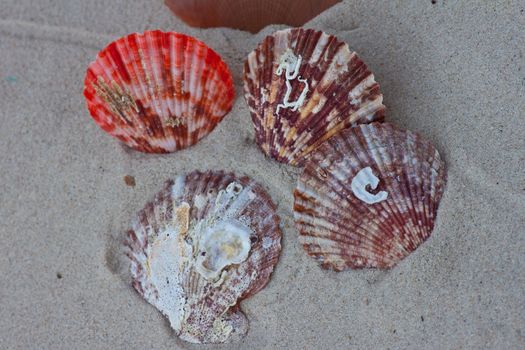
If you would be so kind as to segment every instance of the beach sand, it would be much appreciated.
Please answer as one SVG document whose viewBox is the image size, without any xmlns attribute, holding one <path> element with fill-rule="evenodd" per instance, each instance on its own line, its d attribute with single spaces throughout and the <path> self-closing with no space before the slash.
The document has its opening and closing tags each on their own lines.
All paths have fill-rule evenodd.
<svg viewBox="0 0 525 350">
<path fill-rule="evenodd" d="M 0 8 L 0 223 L 0 349 L 468 349 L 523 349 L 525 345 L 525 67 L 523 59 L 525 18 L 523 3 L 516 1 L 483 2 L 423 1 L 344 1 L 304 25 L 337 35 L 364 59 L 381 85 L 389 122 L 419 132 L 435 144 L 448 165 L 448 182 L 432 237 L 396 267 L 388 271 L 364 270 L 337 273 L 320 269 L 298 243 L 292 215 L 293 191 L 299 170 L 265 158 L 254 143 L 251 119 L 241 91 L 243 58 L 266 36 L 284 25 L 269 26 L 256 35 L 229 29 L 190 29 L 169 13 L 160 0 L 115 1 L 49 0 L 4 0 Z M 251 324 L 246 338 L 238 344 L 198 346 L 178 340 L 164 317 L 138 295 L 126 281 L 127 271 L 116 253 L 118 245 L 134 214 L 162 187 L 164 180 L 194 169 L 223 169 L 250 176 L 263 184 L 278 205 L 283 231 L 283 252 L 267 287 L 241 305 Z M 149 155 L 130 150 L 105 133 L 90 119 L 82 92 L 86 66 L 107 43 L 127 33 L 157 28 L 188 33 L 208 43 L 229 64 L 235 80 L 236 100 L 233 109 L 216 130 L 192 148 L 169 155 Z M 126 186 L 123 176 L 135 176 L 136 187 Z"/>
</svg>

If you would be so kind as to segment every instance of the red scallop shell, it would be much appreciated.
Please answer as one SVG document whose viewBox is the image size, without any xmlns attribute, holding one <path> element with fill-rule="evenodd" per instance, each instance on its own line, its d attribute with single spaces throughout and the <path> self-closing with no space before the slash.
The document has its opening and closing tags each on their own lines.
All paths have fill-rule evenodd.
<svg viewBox="0 0 525 350">
<path fill-rule="evenodd" d="M 355 52 L 351 51 L 347 44 L 324 32 L 311 29 L 294 28 L 278 31 L 267 37 L 248 56 L 244 65 L 244 82 L 245 98 L 249 107 L 255 130 L 255 140 L 265 154 L 281 162 L 298 166 L 323 142 L 344 129 L 358 124 L 384 120 L 385 111 L 379 86 L 372 73 Z M 288 67 L 284 63 L 290 58 L 295 62 Z M 293 107 L 287 107 L 285 103 L 298 103 Z"/>
<path fill-rule="evenodd" d="M 319 261 L 322 267 L 339 271 L 349 268 L 361 268 L 365 267 L 386 268 L 392 267 L 418 247 L 431 235 L 446 181 L 445 165 L 436 149 L 416 133 L 399 130 L 389 124 L 372 123 L 345 130 L 319 147 L 306 164 L 295 191 L 294 214 L 296 226 L 300 234 L 299 239 L 307 253 Z M 376 186 L 363 172 L 367 167 L 378 181 Z M 361 190 L 366 192 L 366 202 L 363 198 Z"/>
<path fill-rule="evenodd" d="M 281 231 L 275 205 L 263 187 L 248 177 L 237 177 L 233 174 L 220 171 L 195 171 L 166 182 L 164 188 L 138 214 L 127 234 L 125 243 L 131 264 L 132 283 L 137 292 L 169 318 L 172 327 L 181 339 L 195 343 L 217 343 L 228 342 L 244 336 L 248 329 L 248 321 L 240 309 L 240 302 L 261 290 L 268 282 L 281 250 Z M 234 221 L 247 226 L 251 233 L 249 254 L 243 262 L 224 267 L 225 278 L 218 284 L 203 277 L 194 266 L 199 254 L 198 241 L 208 227 L 214 227 L 224 220 Z M 161 244 L 168 239 L 172 240 L 177 248 L 169 250 L 178 264 L 170 264 L 169 280 L 156 281 L 150 269 L 156 258 L 153 247 L 157 244 Z M 184 205 L 187 209 L 185 217 L 178 210 Z M 183 232 L 179 227 L 186 227 Z"/>
<path fill-rule="evenodd" d="M 157 30 L 131 34 L 111 43 L 98 54 L 96 59 L 88 66 L 84 86 L 84 93 L 91 116 L 101 128 L 136 150 L 154 153 L 166 153 L 189 147 L 212 131 L 232 107 L 234 95 L 232 78 L 228 68 L 219 55 L 202 42 L 183 34 L 172 32 L 162 32 Z"/>
</svg>

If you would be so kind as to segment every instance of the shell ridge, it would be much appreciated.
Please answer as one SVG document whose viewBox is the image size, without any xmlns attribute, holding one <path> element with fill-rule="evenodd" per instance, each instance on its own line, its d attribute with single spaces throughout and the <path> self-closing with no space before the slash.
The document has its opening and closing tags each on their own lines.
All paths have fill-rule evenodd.
<svg viewBox="0 0 525 350">
<path fill-rule="evenodd" d="M 272 38 L 267 46 L 263 47 L 264 51 L 263 71 L 264 75 L 261 75 L 262 80 L 259 87 L 266 86 L 266 81 L 268 82 L 269 86 L 268 85 L 269 101 L 273 102 L 276 97 L 275 95 L 278 89 L 277 82 L 274 76 L 274 62 L 276 55 L 276 50 L 279 50 L 280 45 L 279 45 L 283 38 L 276 37 L 278 38 Z M 273 116 L 273 112 L 265 111 L 263 110 L 261 114 L 263 118 L 261 121 L 263 126 L 267 126 L 266 133 L 264 140 L 270 140 L 271 136 L 270 130 L 274 128 L 274 124 L 268 124 L 276 119 Z M 267 146 L 270 152 L 271 143 L 268 141 Z"/>
<path fill-rule="evenodd" d="M 170 45 L 173 35 L 160 35 L 159 39 L 160 43 L 159 45 L 161 49 L 160 65 L 161 81 L 166 90 L 162 93 L 165 103 L 165 108 L 163 112 L 167 118 L 163 121 L 163 125 L 167 125 L 170 118 L 176 117 L 173 97 L 175 88 L 174 87 L 175 84 L 172 78 L 172 72 L 171 65 L 172 59 Z M 168 131 L 173 138 L 174 135 L 174 128 L 168 129 Z"/>
<path fill-rule="evenodd" d="M 202 120 L 201 118 L 194 118 L 200 105 L 199 103 L 205 92 L 206 87 L 205 83 L 204 86 L 200 78 L 203 73 L 205 64 L 203 56 L 204 56 L 203 47 L 197 44 L 198 50 L 198 54 L 193 57 L 194 63 L 193 61 L 191 65 L 192 71 L 190 83 L 190 91 L 198 91 L 200 90 L 203 95 L 195 97 L 200 97 L 193 101 L 193 94 L 188 101 L 191 101 L 191 111 L 187 111 L 193 116 L 192 120 L 194 120 L 197 127 L 192 133 L 196 132 L 199 138 L 199 132 Z M 214 81 L 211 78 L 210 81 Z"/>
<path fill-rule="evenodd" d="M 158 32 L 149 32 L 144 36 L 145 40 L 147 55 L 145 58 L 145 63 L 150 67 L 148 67 L 152 74 L 152 84 L 150 94 L 153 103 L 152 104 L 157 115 L 156 121 L 159 125 L 159 131 L 162 135 L 162 139 L 165 137 L 163 128 L 162 127 L 163 121 L 160 116 L 165 116 L 163 105 L 164 99 L 159 98 L 159 90 L 165 87 L 161 79 L 161 74 L 162 68 L 160 65 L 160 57 L 154 53 L 158 52 L 162 52 L 162 48 L 158 39 Z"/>
<path fill-rule="evenodd" d="M 192 75 L 191 74 L 191 68 L 194 64 L 194 61 L 197 55 L 191 55 L 195 50 L 196 43 L 192 40 L 187 40 L 184 44 L 186 45 L 181 48 L 181 50 L 183 53 L 183 63 L 182 82 L 181 86 L 183 91 L 182 114 L 184 118 L 188 120 L 187 125 L 187 132 L 188 138 L 192 138 L 192 130 L 195 130 L 195 121 L 191 119 L 190 108 L 190 100 L 189 95 L 192 91 L 191 86 Z"/>
<path fill-rule="evenodd" d="M 359 129 L 356 133 L 361 136 L 360 139 L 362 143 L 362 150 L 363 154 L 367 154 L 366 152 L 367 148 L 370 152 L 371 157 L 367 159 L 367 163 L 373 163 L 378 169 L 380 173 L 386 173 L 390 170 L 383 168 L 383 164 L 391 164 L 393 161 L 389 153 L 390 147 L 397 147 L 392 145 L 387 145 L 384 147 L 378 147 L 375 145 L 382 145 L 383 139 L 374 137 L 375 133 L 378 130 L 373 126 L 367 126 Z M 397 226 L 402 227 L 403 218 L 396 214 L 405 211 L 396 204 L 399 199 L 403 199 L 402 195 L 402 189 L 399 188 L 398 183 L 394 181 L 390 184 L 392 188 L 388 191 L 390 199 L 379 203 L 382 208 L 391 214 L 391 218 L 394 222 L 394 228 L 396 224 Z M 393 231 L 391 226 L 384 231 L 389 233 L 389 238 L 394 246 L 399 248 L 399 238 L 394 229 Z M 395 248 L 393 254 L 399 254 Z M 380 181 L 385 181 L 385 179 L 380 179 Z M 401 232 L 397 234 L 402 234 Z"/>
<path fill-rule="evenodd" d="M 392 244 L 399 249 L 394 250 L 405 257 L 409 252 L 403 241 L 403 236 L 405 236 L 403 221 L 404 216 L 396 215 L 399 213 L 407 212 L 413 207 L 410 203 L 406 203 L 407 193 L 407 189 L 402 186 L 397 181 L 393 181 L 388 184 L 394 189 L 388 192 L 392 200 L 388 200 L 380 203 L 391 215 L 399 229 L 396 234 L 396 230 L 389 229 L 391 236 Z M 393 137 L 388 138 L 387 135 L 379 135 L 374 139 L 374 134 L 380 131 L 373 125 L 362 128 L 358 131 L 362 133 L 367 146 L 372 156 L 371 161 L 380 168 L 380 173 L 386 173 L 390 170 L 383 168 L 383 164 L 393 164 L 396 160 L 396 156 L 399 145 L 395 145 Z M 393 134 L 397 136 L 395 132 L 389 125 L 385 125 L 385 131 L 390 130 Z M 373 146 L 377 144 L 385 144 L 386 141 L 386 147 L 383 148 Z M 406 181 L 405 171 L 402 169 L 401 175 Z M 399 207 L 398 203 L 404 203 L 405 207 Z M 408 190 L 408 197 L 410 198 L 411 194 Z M 371 145 L 374 149 L 370 149 Z M 381 148 L 384 152 L 380 152 Z M 410 221 L 413 218 L 409 217 Z"/>
<path fill-rule="evenodd" d="M 183 109 L 181 101 L 183 94 L 183 87 L 182 82 L 184 78 L 183 71 L 183 50 L 178 50 L 177 47 L 185 47 L 181 43 L 184 39 L 184 37 L 176 35 L 170 35 L 169 40 L 170 63 L 170 72 L 174 87 L 173 97 L 173 115 L 178 118 L 184 121 Z M 182 135 L 185 135 L 187 140 L 187 126 L 189 121 L 185 121 L 186 127 L 184 128 L 174 128 L 173 134 L 178 136 L 174 139 L 178 140 L 183 138 Z M 177 147 L 181 147 L 180 142 L 175 141 Z"/>
<path fill-rule="evenodd" d="M 367 132 L 371 127 L 367 125 L 355 130 L 354 129 L 356 137 L 352 139 L 345 137 L 349 132 L 343 132 L 342 137 L 335 139 L 331 139 L 333 143 L 341 142 L 340 149 L 345 149 L 349 150 L 349 154 L 356 160 L 356 163 L 351 165 L 353 177 L 357 175 L 357 171 L 366 167 L 370 162 L 370 158 L 367 156 L 366 147 L 370 144 L 367 139 Z M 379 213 L 377 208 L 381 207 L 390 212 L 389 208 L 383 207 L 388 204 L 388 199 L 379 203 L 376 205 L 367 205 L 356 197 L 353 193 L 349 193 L 347 197 L 347 203 L 352 206 L 356 206 L 364 212 L 370 213 L 366 217 L 366 225 L 375 225 L 370 227 L 376 244 L 380 240 L 378 234 L 379 231 L 387 232 L 390 230 L 390 226 Z M 371 222 L 369 218 L 370 214 L 382 219 L 377 223 Z M 345 159 L 345 155 L 341 152 L 339 152 L 340 159 Z M 385 255 L 385 259 L 389 258 Z M 370 152 L 375 152 L 375 149 Z"/>
<path fill-rule="evenodd" d="M 137 51 L 135 57 L 136 66 L 140 71 L 140 76 L 143 77 L 146 84 L 144 85 L 137 82 L 137 84 L 143 87 L 143 96 L 139 100 L 139 108 L 141 111 L 140 116 L 152 136 L 160 133 L 162 138 L 163 136 L 162 128 L 158 126 L 159 112 L 154 92 L 156 83 L 152 82 L 152 75 L 148 71 L 155 71 L 151 64 L 149 54 L 148 36 L 142 35 L 138 35 L 136 38 Z M 147 147 L 157 147 L 158 145 L 153 142 L 154 138 L 150 141 L 146 141 Z M 150 117 L 148 111 L 153 114 Z"/>
<path fill-rule="evenodd" d="M 123 57 L 131 57 L 131 61 L 126 58 L 126 69 L 127 73 L 130 77 L 129 89 L 133 92 L 136 105 L 137 101 L 143 99 L 144 93 L 142 90 L 142 86 L 136 80 L 139 75 L 136 65 L 134 58 L 133 60 L 134 55 L 129 45 L 129 40 L 132 38 L 126 38 L 123 40 L 117 41 L 117 46 Z M 145 121 L 141 116 L 137 107 L 136 113 L 134 118 L 138 124 L 140 128 L 145 128 L 147 125 Z M 134 135 L 135 133 L 133 129 L 129 128 L 128 132 Z"/>
<path fill-rule="evenodd" d="M 438 179 L 443 178 L 446 182 L 446 174 L 439 176 L 442 172 L 444 168 L 444 164 L 441 160 L 439 152 L 435 149 L 431 160 L 428 161 L 432 176 L 426 184 L 425 193 L 428 193 L 428 196 L 426 197 L 427 201 L 425 201 L 425 208 L 427 211 L 427 215 L 429 218 L 429 225 L 434 225 L 435 217 L 433 214 L 434 210 L 434 205 L 436 197 L 436 192 L 439 193 L 435 188 L 440 185 Z M 427 147 L 432 148 L 431 144 L 427 142 Z M 439 201 L 440 197 L 436 199 Z"/>
<path fill-rule="evenodd" d="M 405 175 L 407 182 L 413 178 L 414 184 L 413 186 L 408 186 L 411 192 L 411 203 L 414 209 L 415 228 L 419 233 L 415 236 L 417 240 L 415 246 L 416 246 L 426 240 L 427 236 L 424 228 L 429 226 L 424 214 L 424 196 L 421 191 L 421 186 L 423 186 L 423 181 L 420 181 L 421 177 L 421 170 L 425 165 L 426 159 L 421 160 L 416 162 L 409 162 L 408 166 L 411 171 L 412 175 L 411 177 L 408 172 Z M 405 144 L 413 155 L 419 154 L 417 147 L 424 147 L 424 145 L 415 134 L 407 133 Z M 415 193 L 415 198 L 422 199 L 414 203 L 413 197 Z"/>
<path fill-rule="evenodd" d="M 411 223 L 410 227 L 402 226 L 399 239 L 404 248 L 404 252 L 407 256 L 415 247 L 421 243 L 420 237 L 424 237 L 425 233 L 421 225 L 423 222 L 418 212 L 420 208 L 419 203 L 414 203 L 413 198 L 420 198 L 420 196 L 417 184 L 411 185 L 411 180 L 408 173 L 416 174 L 417 171 L 411 162 L 407 162 L 406 167 L 404 167 L 401 175 L 407 185 L 408 186 L 400 186 L 404 200 L 406 201 L 407 209 L 407 213 L 412 213 L 414 214 L 409 216 L 407 222 Z M 385 134 L 384 141 L 392 144 L 392 157 L 398 162 L 397 156 L 400 148 L 406 148 L 406 156 L 417 156 L 411 145 L 415 140 L 413 136 L 410 132 L 406 132 L 404 138 L 399 140 L 399 144 L 393 144 L 395 140 L 388 139 Z M 406 237 L 412 237 L 418 242 L 414 243 L 406 240 Z M 418 234 L 412 235 L 408 234 L 412 231 Z"/>
<path fill-rule="evenodd" d="M 437 216 L 433 213 L 437 213 L 439 208 L 439 204 L 443 194 L 447 179 L 446 168 L 445 164 L 440 155 L 437 149 L 435 149 L 433 159 L 431 166 L 432 171 L 432 177 L 429 182 L 429 186 L 430 190 L 427 198 L 428 202 L 426 205 L 427 210 L 429 210 L 432 215 L 428 215 L 430 219 L 429 226 L 433 230 Z M 437 162 L 437 165 L 433 164 Z"/>
<path fill-rule="evenodd" d="M 270 85 L 267 89 L 268 89 L 269 98 L 271 98 L 273 81 L 272 77 L 268 72 L 269 65 L 273 70 L 273 65 L 268 58 L 272 52 L 271 57 L 273 57 L 273 49 L 274 45 L 273 41 L 270 41 L 269 45 L 263 48 L 266 51 L 262 53 L 264 57 L 259 61 L 260 52 L 255 50 L 255 61 L 260 64 L 261 67 L 263 67 L 262 74 L 259 74 L 259 88 L 263 87 L 263 89 L 266 87 L 264 77 L 270 75 L 268 80 Z M 261 120 L 259 120 L 259 125 L 267 125 L 267 116 L 264 112 L 263 106 L 260 106 L 261 110 L 260 114 L 254 116 L 261 116 Z M 260 145 L 264 148 L 264 143 L 261 141 Z M 256 132 L 256 139 L 260 135 Z M 255 72 L 256 72 L 255 68 L 250 68 Z"/>
<path fill-rule="evenodd" d="M 114 89 L 115 80 L 120 78 L 118 75 L 114 75 L 111 69 L 104 64 L 97 64 L 102 75 L 100 75 L 92 82 L 95 93 L 94 94 L 104 112 L 98 119 L 102 121 L 103 115 L 109 115 L 113 109 L 118 116 L 118 119 L 112 118 L 106 122 L 113 126 L 117 123 L 126 129 L 133 123 L 133 119 L 127 111 L 121 109 L 118 99 L 118 92 L 111 90 Z M 109 61 L 106 54 L 104 61 Z M 106 98 L 102 94 L 107 94 Z"/>
<path fill-rule="evenodd" d="M 110 65 L 100 65 L 103 73 L 106 79 L 102 78 L 107 86 L 113 85 L 116 80 L 124 90 L 125 91 L 129 91 L 129 74 L 125 66 L 122 66 L 123 60 L 121 54 L 117 45 L 115 45 L 108 52 L 108 54 L 103 58 L 109 62 L 110 62 L 123 68 L 122 70 L 128 79 L 126 79 L 119 74 L 113 74 L 115 71 L 108 66 Z M 124 123 L 123 124 L 121 120 L 122 125 L 128 125 L 131 123 L 135 124 L 134 116 L 131 110 L 124 110 L 118 109 L 119 116 L 123 119 Z M 99 83 L 97 80 L 97 85 Z M 115 102 L 116 107 L 118 107 Z"/>
<path fill-rule="evenodd" d="M 190 65 L 192 74 L 190 76 L 190 97 L 188 100 L 188 114 L 192 116 L 193 125 L 190 131 L 192 137 L 196 136 L 197 138 L 200 137 L 199 132 L 201 129 L 202 122 L 201 118 L 196 117 L 199 104 L 199 100 L 194 100 L 193 95 L 202 97 L 203 92 L 203 85 L 201 85 L 202 81 L 199 81 L 203 71 L 204 61 L 203 56 L 204 54 L 202 46 L 196 44 L 198 54 L 193 56 L 191 65 Z M 208 82 L 205 80 L 204 85 Z"/>
<path fill-rule="evenodd" d="M 310 76 L 311 66 L 310 62 L 311 56 L 315 47 L 309 53 L 305 50 L 312 45 L 312 41 L 317 42 L 315 39 L 315 35 L 306 35 L 306 40 L 299 40 L 293 53 L 296 54 L 304 60 L 304 63 L 300 69 L 299 77 Z M 294 81 L 292 88 L 292 94 L 295 90 L 295 96 L 291 96 L 291 100 L 297 100 L 299 92 L 301 89 L 301 83 L 298 79 Z M 292 110 L 286 109 L 282 119 L 289 120 L 295 123 L 296 119 L 294 116 L 299 115 Z M 309 89 L 306 96 L 307 98 L 311 98 L 315 91 L 319 82 L 313 82 L 310 80 L 308 81 Z M 285 144 L 291 147 L 294 145 L 297 134 L 295 134 L 291 141 L 286 143 Z M 315 115 L 309 120 L 316 119 Z M 303 33 L 302 29 L 297 33 Z M 309 30 L 308 33 L 312 33 L 314 31 Z M 299 130 L 300 125 L 296 125 Z M 301 107 L 300 106 L 299 112 L 300 114 Z"/>
<path fill-rule="evenodd" d="M 275 136 L 270 130 L 278 130 L 276 127 L 277 120 L 273 108 L 264 112 L 267 116 L 265 125 L 266 127 L 266 134 L 265 141 L 268 146 L 268 153 L 275 153 L 276 149 L 273 140 Z M 267 63 L 267 72 L 270 83 L 270 101 L 277 103 L 280 99 L 279 78 L 274 75 L 276 62 L 266 59 Z M 289 39 L 287 35 L 281 37 L 277 37 L 272 46 L 267 49 L 272 52 L 270 56 L 275 60 L 277 57 L 281 57 L 281 53 L 278 51 L 282 51 Z"/>
<path fill-rule="evenodd" d="M 303 118 L 301 123 L 300 121 L 296 127 L 299 131 L 303 131 L 307 127 L 315 130 L 317 125 L 321 124 L 321 126 L 316 128 L 318 132 L 323 126 L 330 122 L 328 121 L 331 110 L 332 112 L 331 105 L 325 103 L 317 113 L 313 112 L 309 113 L 309 118 Z M 330 89 L 331 86 L 335 86 L 335 82 L 325 85 L 324 77 L 328 75 L 326 74 L 332 65 L 334 64 L 333 56 L 331 61 L 326 60 L 327 66 L 324 74 L 316 82 L 312 82 L 312 92 L 311 97 L 316 93 L 323 98 L 328 99 L 327 93 Z M 296 154 L 298 150 L 310 140 L 311 140 L 312 133 L 302 133 L 298 138 L 297 136 L 291 141 L 292 156 Z M 325 46 L 325 52 L 330 50 L 332 44 L 331 42 Z M 337 46 L 337 39 L 333 38 Z M 322 37 L 327 37 L 323 33 Z"/>
<path fill-rule="evenodd" d="M 160 95 L 163 102 L 163 107 L 162 111 L 163 115 L 162 122 L 162 126 L 167 136 L 164 141 L 166 148 L 173 149 L 179 147 L 176 141 L 179 137 L 176 131 L 178 129 L 183 129 L 176 126 L 180 126 L 181 120 L 179 116 L 175 114 L 174 98 L 175 84 L 172 77 L 171 63 L 172 59 L 170 47 L 170 42 L 173 35 L 160 35 L 158 39 L 161 55 L 159 58 L 160 72 L 160 80 L 162 83 L 163 88 L 160 92 Z"/>
<path fill-rule="evenodd" d="M 431 172 L 431 178 L 427 181 L 423 181 L 421 184 L 421 192 L 424 199 L 422 202 L 423 208 L 423 216 L 424 222 L 427 227 L 433 227 L 433 223 L 434 219 L 433 217 L 432 210 L 430 207 L 432 200 L 432 195 L 434 183 L 434 176 L 433 163 L 436 156 L 436 152 L 435 151 L 431 158 L 420 163 L 419 174 L 424 174 L 427 169 Z M 425 149 L 431 150 L 429 143 L 425 142 L 421 139 L 419 147 L 424 146 Z"/>
</svg>

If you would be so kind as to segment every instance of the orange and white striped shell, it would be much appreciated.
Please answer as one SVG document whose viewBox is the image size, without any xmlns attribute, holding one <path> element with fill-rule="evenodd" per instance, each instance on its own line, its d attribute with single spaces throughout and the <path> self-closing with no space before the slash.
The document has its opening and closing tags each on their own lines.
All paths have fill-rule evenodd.
<svg viewBox="0 0 525 350">
<path fill-rule="evenodd" d="M 349 268 L 361 268 L 365 267 L 384 268 L 392 267 L 418 247 L 431 235 L 446 181 L 445 165 L 436 149 L 414 132 L 399 130 L 389 124 L 372 123 L 345 130 L 319 147 L 307 162 L 295 190 L 294 214 L 296 226 L 300 234 L 299 239 L 307 253 L 319 261 L 322 267 L 339 271 Z"/>
<path fill-rule="evenodd" d="M 131 34 L 111 43 L 99 53 L 96 59 L 89 65 L 85 79 L 84 93 L 91 116 L 102 129 L 131 147 L 143 152 L 160 153 L 172 152 L 191 146 L 212 131 L 232 107 L 234 95 L 232 78 L 228 68 L 219 55 L 202 42 L 183 34 L 172 32 L 162 32 L 157 30 Z"/>
<path fill-rule="evenodd" d="M 265 154 L 281 162 L 298 166 L 323 142 L 344 129 L 358 124 L 384 120 L 385 109 L 379 87 L 373 75 L 361 59 L 343 42 L 331 35 L 311 29 L 294 28 L 278 31 L 267 37 L 247 57 L 244 67 L 244 82 L 245 98 L 249 107 L 255 130 L 255 140 Z"/>
<path fill-rule="evenodd" d="M 279 258 L 281 234 L 276 208 L 266 191 L 249 177 L 237 177 L 232 174 L 219 171 L 199 172 L 195 171 L 167 182 L 163 190 L 139 212 L 126 237 L 127 255 L 131 262 L 131 272 L 134 288 L 150 303 L 169 319 L 172 328 L 181 339 L 194 343 L 217 343 L 228 342 L 244 336 L 248 329 L 248 321 L 240 309 L 240 302 L 256 293 L 266 285 Z"/>
</svg>

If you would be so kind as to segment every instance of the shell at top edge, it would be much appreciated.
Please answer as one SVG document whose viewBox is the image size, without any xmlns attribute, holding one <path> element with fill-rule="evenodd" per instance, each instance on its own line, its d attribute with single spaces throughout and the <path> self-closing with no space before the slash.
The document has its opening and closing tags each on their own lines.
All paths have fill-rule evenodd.
<svg viewBox="0 0 525 350">
<path fill-rule="evenodd" d="M 157 30 L 131 34 L 116 40 L 100 51 L 95 60 L 88 67 L 84 84 L 84 94 L 90 114 L 98 125 L 105 131 L 136 150 L 151 153 L 168 153 L 189 147 L 211 132 L 233 106 L 234 91 L 232 78 L 228 68 L 219 55 L 202 42 L 184 34 L 173 32 L 162 32 Z"/>
<path fill-rule="evenodd" d="M 342 0 L 272 0 L 269 4 L 268 0 L 164 0 L 166 4 L 174 14 L 190 26 L 202 28 L 225 27 L 250 31 L 256 33 L 270 24 L 286 24 L 292 26 L 300 26 Z M 242 14 L 231 9 L 242 9 Z"/>
</svg>

